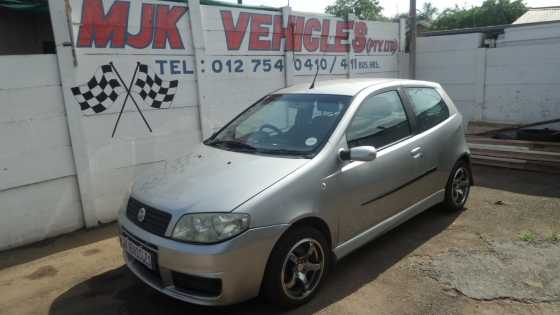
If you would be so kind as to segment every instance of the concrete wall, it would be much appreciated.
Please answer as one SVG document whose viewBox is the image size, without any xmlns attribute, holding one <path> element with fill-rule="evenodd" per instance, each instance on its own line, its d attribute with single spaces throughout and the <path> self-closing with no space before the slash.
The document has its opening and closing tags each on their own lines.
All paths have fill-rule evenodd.
<svg viewBox="0 0 560 315">
<path fill-rule="evenodd" d="M 275 11 L 200 5 L 196 0 L 185 3 L 156 1 L 72 0 L 66 1 L 50 0 L 49 4 L 57 55 L 0 56 L 0 174 L 0 250 L 33 242 L 83 227 L 90 227 L 115 220 L 118 210 L 125 205 L 127 194 L 135 177 L 150 168 L 163 167 L 167 161 L 187 154 L 205 138 L 249 105 L 266 94 L 289 85 L 311 82 L 317 63 L 323 64 L 318 80 L 354 77 L 395 77 L 399 75 L 399 24 L 361 21 L 351 17 L 352 23 L 334 17 L 293 12 L 288 7 Z M 101 67 L 113 64 L 105 79 L 118 73 L 121 88 L 135 82 L 139 64 L 148 66 L 151 76 L 158 75 L 163 81 L 179 83 L 171 106 L 163 108 L 153 108 L 136 92 L 126 93 L 121 90 L 115 100 L 105 102 L 106 109 L 100 112 L 84 109 L 74 94 L 74 88 L 84 87 L 94 78 L 100 79 Z M 306 37 L 306 44 L 294 52 L 286 48 L 285 30 L 290 17 L 299 21 L 318 23 L 311 30 L 295 29 L 291 34 L 301 42 Z M 178 13 L 169 15 L 169 24 L 162 18 L 145 18 L 143 9 L 147 7 L 147 12 Z M 241 34 L 240 47 L 230 47 L 227 37 Z M 281 38 L 282 45 L 263 49 L 256 46 L 274 42 L 275 36 Z M 349 35 L 347 40 L 337 33 L 338 25 Z M 352 44 L 354 39 L 363 40 L 363 45 L 356 48 Z M 222 14 L 233 16 L 230 24 L 226 23 Z M 0 36 L 7 27 L 0 18 Z M 251 18 L 243 30 L 242 16 Z M 149 122 L 152 132 L 148 130 L 140 114 Z M 346 44 L 349 49 L 328 50 Z M 26 35 L 19 39 L 26 42 L 32 37 Z M 280 18 L 284 25 L 272 24 Z M 118 131 L 112 134 L 118 119 Z M 156 34 L 164 37 L 158 43 Z M 353 27 L 360 33 L 355 36 Z"/>
<path fill-rule="evenodd" d="M 484 72 L 484 50 L 479 48 L 482 42 L 482 34 L 474 34 L 418 38 L 417 47 L 417 61 L 416 74 L 418 79 L 440 82 L 452 98 L 461 112 L 469 119 L 480 120 L 483 100 L 482 87 Z"/>
<path fill-rule="evenodd" d="M 56 55 L 23 55 L 21 56 L 0 56 L 0 124 L 0 191 L 0 249 L 31 242 L 74 230 L 83 226 L 83 220 L 70 141 L 61 91 L 56 59 Z"/>
<path fill-rule="evenodd" d="M 512 123 L 528 123 L 551 119 L 560 117 L 560 93 L 558 87 L 560 79 L 560 22 L 544 25 L 506 28 L 505 34 L 497 41 L 497 48 L 482 48 L 483 34 L 470 34 L 424 37 L 418 38 L 417 79 L 440 82 L 455 101 L 459 109 L 468 120 L 479 120 Z"/>
<path fill-rule="evenodd" d="M 502 121 L 516 123 L 528 123 L 551 119 L 560 118 L 560 42 L 553 44 L 534 44 L 519 46 L 510 46 L 487 50 L 487 63 L 485 101 L 485 106 L 482 119 L 490 121 Z"/>
</svg>

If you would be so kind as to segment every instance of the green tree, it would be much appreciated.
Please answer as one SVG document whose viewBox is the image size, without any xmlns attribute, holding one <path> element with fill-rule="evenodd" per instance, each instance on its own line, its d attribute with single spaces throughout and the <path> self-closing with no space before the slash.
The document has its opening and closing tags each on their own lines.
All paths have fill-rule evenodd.
<svg viewBox="0 0 560 315">
<path fill-rule="evenodd" d="M 430 3 L 431 2 L 427 2 L 423 5 L 422 9 L 418 15 L 418 20 L 423 20 L 428 22 L 432 22 L 437 14 L 439 10 Z"/>
<path fill-rule="evenodd" d="M 479 7 L 468 8 L 456 6 L 445 10 L 435 19 L 431 25 L 431 30 L 440 30 L 462 28 L 487 26 L 496 25 L 510 24 L 527 11 L 527 8 L 522 0 L 487 0 Z"/>
<path fill-rule="evenodd" d="M 325 12 L 332 15 L 340 17 L 345 17 L 349 14 L 353 14 L 360 19 L 371 20 L 386 20 L 386 18 L 381 15 L 383 8 L 379 3 L 378 0 L 336 0 L 335 4 L 326 7 Z"/>
</svg>

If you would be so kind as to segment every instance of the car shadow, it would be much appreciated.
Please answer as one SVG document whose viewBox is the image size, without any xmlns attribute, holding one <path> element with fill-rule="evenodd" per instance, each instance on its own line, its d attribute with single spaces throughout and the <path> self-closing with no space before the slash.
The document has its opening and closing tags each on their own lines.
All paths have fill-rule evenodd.
<svg viewBox="0 0 560 315">
<path fill-rule="evenodd" d="M 488 188 L 512 192 L 521 194 L 556 198 L 560 197 L 560 182 L 558 179 L 558 174 L 551 174 L 528 171 L 516 170 L 486 166 L 474 165 L 473 168 L 474 180 L 476 185 Z"/>
<path fill-rule="evenodd" d="M 84 314 L 188 314 L 192 315 L 203 314 L 307 314 L 316 312 L 346 297 L 377 278 L 381 274 L 430 239 L 444 230 L 453 223 L 460 213 L 450 213 L 434 207 L 421 214 L 381 237 L 369 243 L 338 262 L 319 293 L 310 303 L 291 311 L 282 310 L 267 304 L 258 298 L 236 305 L 225 307 L 206 307 L 185 303 L 168 297 L 147 286 L 135 277 L 125 266 L 109 271 L 78 284 L 56 298 L 50 309 L 50 315 L 73 314 L 77 313 Z"/>
</svg>

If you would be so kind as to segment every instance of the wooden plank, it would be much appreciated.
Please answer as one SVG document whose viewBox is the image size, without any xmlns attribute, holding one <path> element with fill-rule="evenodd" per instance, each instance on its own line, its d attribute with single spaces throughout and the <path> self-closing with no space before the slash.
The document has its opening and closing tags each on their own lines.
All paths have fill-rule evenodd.
<svg viewBox="0 0 560 315">
<path fill-rule="evenodd" d="M 477 159 L 492 161 L 497 162 L 512 163 L 521 164 L 525 164 L 528 162 L 525 160 L 509 158 L 505 158 L 491 157 L 483 155 L 476 154 L 472 154 L 470 158 Z"/>
<path fill-rule="evenodd" d="M 556 157 L 552 157 L 544 155 L 534 154 L 530 153 L 510 152 L 498 151 L 478 149 L 471 149 L 472 154 L 495 157 L 506 158 L 510 158 L 531 161 L 554 163 L 558 164 L 560 167 L 560 156 Z"/>
<path fill-rule="evenodd" d="M 478 136 L 470 136 L 470 134 L 467 138 L 468 142 L 479 143 L 498 144 L 511 145 L 530 146 L 547 147 L 556 148 L 560 149 L 560 143 L 558 142 L 531 141 L 525 140 L 501 139 L 496 139 L 488 137 Z"/>
<path fill-rule="evenodd" d="M 560 154 L 560 147 L 552 146 L 542 146 L 538 144 L 534 145 L 529 143 L 523 144 L 525 143 L 510 143 L 506 142 L 502 143 L 490 142 L 479 141 L 468 138 L 467 141 L 469 146 L 483 148 L 493 149 L 494 147 L 503 149 L 510 148 L 514 151 L 524 151 L 522 152 L 531 151 L 553 153 L 551 155 Z"/>
<path fill-rule="evenodd" d="M 532 163 L 524 160 L 508 159 L 476 155 L 472 155 L 472 163 L 476 165 L 481 165 L 497 167 L 530 171 L 540 172 L 545 173 L 549 173 L 560 174 L 560 167 L 555 167 L 545 166 L 538 164 Z"/>
<path fill-rule="evenodd" d="M 485 131 L 475 134 L 478 135 L 484 135 L 495 134 L 500 132 L 504 132 L 515 131 L 524 128 L 539 126 L 556 123 L 560 122 L 560 118 L 556 118 L 556 119 L 540 121 L 527 124 L 510 126 L 511 127 L 506 127 L 490 130 Z"/>
<path fill-rule="evenodd" d="M 515 153 L 521 153 L 538 155 L 542 156 L 546 156 L 552 158 L 560 157 L 560 152 L 553 152 L 543 151 L 531 150 L 527 147 L 523 147 L 507 146 L 498 145 L 480 144 L 468 143 L 469 148 L 474 149 L 478 149 L 495 151 Z"/>
</svg>

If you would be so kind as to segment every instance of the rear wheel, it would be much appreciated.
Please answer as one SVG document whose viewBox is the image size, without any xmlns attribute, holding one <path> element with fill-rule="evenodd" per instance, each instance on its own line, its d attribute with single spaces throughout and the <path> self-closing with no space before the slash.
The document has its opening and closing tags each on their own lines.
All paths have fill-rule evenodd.
<svg viewBox="0 0 560 315">
<path fill-rule="evenodd" d="M 325 236 L 317 230 L 311 227 L 298 227 L 281 238 L 275 247 L 268 262 L 263 284 L 263 295 L 268 301 L 283 307 L 296 307 L 309 301 L 316 293 L 322 284 L 330 265 L 330 253 Z"/>
<path fill-rule="evenodd" d="M 458 211 L 463 209 L 466 202 L 468 198 L 470 192 L 471 180 L 471 171 L 469 166 L 467 162 L 463 160 L 457 162 L 452 171 L 446 187 L 446 191 L 444 205 L 446 209 L 453 211 Z"/>
</svg>

